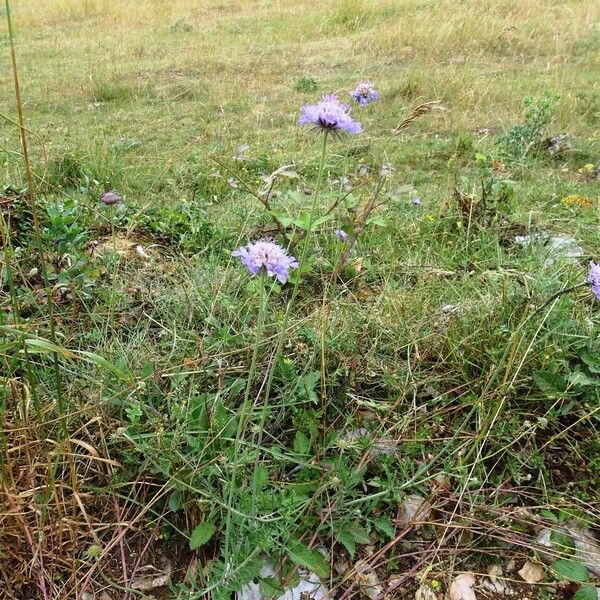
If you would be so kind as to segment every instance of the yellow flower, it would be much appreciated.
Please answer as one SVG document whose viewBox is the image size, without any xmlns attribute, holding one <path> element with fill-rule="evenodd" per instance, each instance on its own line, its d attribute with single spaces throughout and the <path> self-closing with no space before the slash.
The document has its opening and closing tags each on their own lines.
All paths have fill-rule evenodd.
<svg viewBox="0 0 600 600">
<path fill-rule="evenodd" d="M 591 208 L 594 206 L 594 202 L 591 198 L 584 196 L 575 194 L 571 194 L 562 199 L 562 203 L 566 206 L 570 207 L 577 206 L 583 208 Z"/>
</svg>

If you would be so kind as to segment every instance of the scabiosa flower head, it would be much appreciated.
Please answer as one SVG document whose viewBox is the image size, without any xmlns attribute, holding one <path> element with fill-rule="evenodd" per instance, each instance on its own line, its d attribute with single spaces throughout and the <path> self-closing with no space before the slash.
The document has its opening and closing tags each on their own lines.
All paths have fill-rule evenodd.
<svg viewBox="0 0 600 600">
<path fill-rule="evenodd" d="M 590 263 L 590 269 L 588 275 L 587 282 L 591 284 L 592 291 L 596 297 L 600 300 L 600 266 L 592 261 Z"/>
<path fill-rule="evenodd" d="M 413 196 L 410 200 L 412 204 L 416 206 L 420 206 L 422 203 L 421 199 L 417 196 Z"/>
<path fill-rule="evenodd" d="M 362 125 L 350 117 L 350 106 L 339 101 L 335 94 L 324 95 L 322 99 L 318 104 L 302 106 L 301 115 L 298 122 L 299 125 L 313 125 L 317 129 L 321 129 L 325 131 L 339 132 L 343 131 L 353 134 L 359 134 L 362 130 Z"/>
<path fill-rule="evenodd" d="M 357 101 L 360 106 L 365 106 L 379 99 L 380 95 L 373 87 L 370 82 L 360 82 L 354 91 L 349 94 Z"/>
<path fill-rule="evenodd" d="M 109 191 L 102 195 L 100 199 L 101 202 L 106 205 L 114 205 L 122 201 L 122 198 L 113 191 Z"/>
<path fill-rule="evenodd" d="M 348 234 L 343 230 L 339 229 L 335 229 L 334 231 L 334 235 L 339 239 L 342 241 L 346 241 L 348 237 Z"/>
<path fill-rule="evenodd" d="M 247 268 L 253 276 L 257 276 L 263 267 L 269 277 L 276 277 L 279 282 L 283 284 L 288 280 L 290 268 L 297 268 L 299 265 L 294 256 L 287 255 L 284 249 L 276 243 L 266 239 L 251 243 L 232 252 L 232 256 L 239 257 L 242 262 Z"/>
</svg>

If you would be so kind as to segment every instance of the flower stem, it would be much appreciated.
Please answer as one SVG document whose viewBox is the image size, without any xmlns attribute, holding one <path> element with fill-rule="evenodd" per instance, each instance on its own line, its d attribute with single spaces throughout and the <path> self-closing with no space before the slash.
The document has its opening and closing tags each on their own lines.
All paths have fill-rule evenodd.
<svg viewBox="0 0 600 600">
<path fill-rule="evenodd" d="M 317 180 L 309 217 L 308 225 L 299 262 L 299 270 L 295 280 L 290 299 L 287 306 L 270 369 L 267 376 L 265 391 L 258 431 L 257 449 L 254 468 L 253 481 L 256 482 L 256 476 L 259 465 L 260 450 L 264 433 L 264 429 L 274 374 L 278 359 L 281 353 L 283 342 L 287 337 L 287 331 L 289 319 L 299 288 L 302 270 L 305 266 L 309 247 L 312 225 L 322 186 L 323 175 L 328 137 L 328 132 L 324 131 Z M 256 484 L 253 483 L 252 498 L 252 516 L 255 516 L 256 506 Z"/>
<path fill-rule="evenodd" d="M 259 306 L 258 321 L 256 331 L 256 336 L 242 405 L 239 414 L 239 420 L 234 445 L 234 461 L 231 478 L 229 482 L 227 505 L 229 508 L 233 508 L 233 496 L 236 485 L 237 467 L 238 465 L 237 460 L 240 449 L 242 437 L 246 428 L 247 422 L 251 407 L 250 395 L 255 376 L 258 354 L 263 335 L 267 301 L 265 286 L 266 282 L 266 274 L 264 268 L 260 270 L 259 281 Z M 225 533 L 225 564 L 227 569 L 231 552 L 230 544 L 231 538 L 231 528 L 233 511 L 229 510 L 227 514 Z"/>
<path fill-rule="evenodd" d="M 104 335 L 105 339 L 107 338 L 109 326 L 114 330 L 114 322 L 115 310 L 114 312 L 116 284 L 117 276 L 120 263 L 120 256 L 117 251 L 117 245 L 115 227 L 115 205 L 109 205 L 109 214 L 111 229 L 112 250 L 111 265 L 112 274 L 111 275 L 111 287 L 109 303 L 109 317 L 106 319 Z"/>
</svg>

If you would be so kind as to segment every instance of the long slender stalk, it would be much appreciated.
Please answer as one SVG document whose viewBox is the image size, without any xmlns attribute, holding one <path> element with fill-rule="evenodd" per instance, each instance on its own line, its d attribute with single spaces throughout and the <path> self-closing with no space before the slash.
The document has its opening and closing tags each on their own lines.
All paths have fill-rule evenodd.
<svg viewBox="0 0 600 600">
<path fill-rule="evenodd" d="M 120 256 L 117 251 L 117 247 L 115 225 L 115 209 L 114 205 L 108 206 L 110 218 L 112 247 L 111 268 L 112 272 L 111 277 L 111 286 L 109 304 L 109 315 L 105 323 L 104 338 L 107 338 L 109 327 L 114 329 L 114 321 L 115 313 L 114 309 L 115 301 L 116 283 L 120 262 Z"/>
<path fill-rule="evenodd" d="M 21 145 L 23 153 L 23 158 L 26 177 L 29 202 L 33 221 L 35 243 L 38 249 L 41 271 L 45 290 L 51 341 L 56 345 L 56 330 L 54 314 L 52 293 L 49 283 L 47 268 L 43 253 L 41 229 L 35 196 L 35 190 L 28 149 L 25 124 L 16 57 L 15 43 L 10 8 L 10 0 L 5 0 L 6 14 L 10 46 L 11 60 Z M 62 382 L 58 354 L 53 354 L 58 407 L 62 420 L 63 433 L 66 439 L 68 435 L 66 422 Z"/>
<path fill-rule="evenodd" d="M 237 468 L 237 459 L 240 449 L 242 436 L 245 430 L 251 406 L 250 395 L 255 376 L 258 353 L 263 334 L 267 302 L 265 284 L 266 274 L 262 268 L 259 278 L 259 288 L 260 288 L 258 321 L 256 331 L 256 336 L 242 405 L 240 411 L 238 424 L 234 446 L 234 463 L 231 478 L 229 482 L 227 505 L 229 509 L 233 508 L 233 496 L 236 484 Z M 230 544 L 231 538 L 231 530 L 233 510 L 228 510 L 227 515 L 225 533 L 225 568 L 228 569 L 231 550 Z"/>
<path fill-rule="evenodd" d="M 255 516 L 256 506 L 256 474 L 258 469 L 260 456 L 260 449 L 262 442 L 267 412 L 275 369 L 283 344 L 284 339 L 286 339 L 289 319 L 299 288 L 302 270 L 306 264 L 314 217 L 321 190 L 328 137 L 328 133 L 325 129 L 323 135 L 316 187 L 309 215 L 308 224 L 301 255 L 299 260 L 300 270 L 295 280 L 291 296 L 287 306 L 270 369 L 267 376 L 260 420 L 258 430 L 259 430 L 253 477 L 252 504 L 251 514 Z"/>
</svg>

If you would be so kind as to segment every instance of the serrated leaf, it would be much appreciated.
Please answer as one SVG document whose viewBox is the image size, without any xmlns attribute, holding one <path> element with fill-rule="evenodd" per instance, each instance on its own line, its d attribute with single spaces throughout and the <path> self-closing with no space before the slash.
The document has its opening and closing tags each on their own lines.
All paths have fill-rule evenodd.
<svg viewBox="0 0 600 600">
<path fill-rule="evenodd" d="M 558 523 L 559 521 L 558 517 L 552 512 L 546 509 L 542 509 L 540 512 L 541 517 L 542 516 L 546 519 L 554 523 Z"/>
<path fill-rule="evenodd" d="M 317 394 L 315 390 L 317 384 L 320 380 L 321 375 L 319 371 L 314 370 L 309 372 L 301 377 L 299 380 L 299 384 L 303 389 L 308 397 L 308 401 L 309 400 L 313 402 L 318 402 L 318 398 Z"/>
<path fill-rule="evenodd" d="M 366 544 L 370 543 L 370 540 L 368 532 L 365 528 L 359 525 L 350 523 L 345 523 L 336 531 L 335 536 L 336 540 L 343 544 L 353 559 L 355 554 L 357 544 Z"/>
<path fill-rule="evenodd" d="M 322 579 L 329 577 L 330 568 L 328 563 L 323 556 L 317 551 L 309 548 L 301 542 L 293 542 L 288 545 L 286 549 L 291 560 L 298 565 L 302 566 L 317 574 Z"/>
<path fill-rule="evenodd" d="M 206 521 L 199 524 L 193 531 L 190 537 L 189 544 L 190 550 L 194 550 L 208 542 L 212 538 L 216 531 L 216 527 L 214 523 L 210 521 Z"/>
<path fill-rule="evenodd" d="M 367 529 L 359 525 L 355 524 L 348 524 L 344 526 L 345 530 L 349 532 L 352 536 L 355 542 L 359 544 L 367 544 L 371 542 Z"/>
<path fill-rule="evenodd" d="M 343 545 L 349 554 L 351 558 L 354 558 L 356 551 L 356 544 L 352 536 L 348 532 L 341 530 L 335 533 L 335 539 Z"/>
<path fill-rule="evenodd" d="M 272 576 L 262 578 L 259 582 L 259 590 L 262 597 L 266 600 L 271 600 L 275 598 L 279 598 L 285 591 L 278 581 Z"/>
<path fill-rule="evenodd" d="M 588 585 L 580 587 L 573 597 L 573 600 L 598 600 L 599 597 L 597 588 Z"/>
<path fill-rule="evenodd" d="M 378 532 L 384 535 L 389 539 L 393 539 L 396 534 L 396 530 L 390 518 L 384 517 L 377 517 L 372 519 L 374 525 Z"/>
<path fill-rule="evenodd" d="M 588 569 L 581 563 L 576 561 L 565 559 L 561 559 L 552 564 L 551 568 L 558 580 L 585 582 L 589 577 Z"/>
</svg>

